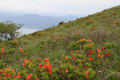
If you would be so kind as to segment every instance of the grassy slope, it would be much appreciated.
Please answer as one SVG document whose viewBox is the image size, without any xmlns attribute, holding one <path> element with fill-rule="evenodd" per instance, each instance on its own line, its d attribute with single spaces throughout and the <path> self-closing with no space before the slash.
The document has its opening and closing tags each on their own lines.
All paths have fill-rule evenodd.
<svg viewBox="0 0 120 80">
<path fill-rule="evenodd" d="M 18 68 L 17 66 L 21 65 L 20 62 L 23 61 L 24 56 L 18 57 L 20 56 L 19 52 L 19 48 L 21 47 L 26 51 L 27 57 L 33 57 L 31 58 L 39 57 L 43 57 L 41 58 L 48 57 L 50 58 L 52 62 L 56 63 L 60 63 L 63 58 L 64 55 L 68 55 L 69 51 L 68 49 L 67 51 L 67 47 L 70 41 L 78 40 L 82 38 L 90 39 L 94 41 L 99 45 L 103 44 L 104 41 L 108 41 L 117 42 L 119 45 L 120 43 L 120 22 L 120 6 L 119 6 L 106 10 L 105 10 L 96 14 L 90 15 L 86 17 L 78 19 L 74 21 L 66 23 L 46 29 L 45 30 L 36 32 L 29 35 L 23 36 L 19 38 L 12 41 L 10 41 L 0 42 L 0 48 L 3 47 L 7 50 L 5 51 L 9 51 L 11 47 L 15 48 L 18 50 L 17 54 L 11 55 L 13 54 L 8 54 L 4 60 L 9 65 L 14 66 L 12 67 Z M 11 42 L 16 43 L 18 44 L 15 46 L 10 46 Z"/>
</svg>

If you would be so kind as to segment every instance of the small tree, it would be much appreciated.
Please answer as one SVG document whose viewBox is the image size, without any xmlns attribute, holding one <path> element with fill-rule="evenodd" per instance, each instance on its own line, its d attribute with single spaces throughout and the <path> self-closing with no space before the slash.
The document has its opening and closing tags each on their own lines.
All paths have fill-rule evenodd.
<svg viewBox="0 0 120 80">
<path fill-rule="evenodd" d="M 18 30 L 23 26 L 21 24 L 17 24 L 7 21 L 5 22 L 0 22 L 0 40 L 11 40 L 17 37 L 19 34 Z"/>
</svg>

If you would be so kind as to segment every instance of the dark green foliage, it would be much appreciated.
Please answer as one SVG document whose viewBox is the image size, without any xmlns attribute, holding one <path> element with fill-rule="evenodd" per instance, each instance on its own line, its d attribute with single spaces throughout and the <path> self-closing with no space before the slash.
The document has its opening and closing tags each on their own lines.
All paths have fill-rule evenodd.
<svg viewBox="0 0 120 80">
<path fill-rule="evenodd" d="M 5 67 L 5 62 L 4 64 L 2 60 L 0 60 L 0 69 L 1 69 Z M 1 56 L 0 55 L 0 57 L 1 57 Z"/>
</svg>

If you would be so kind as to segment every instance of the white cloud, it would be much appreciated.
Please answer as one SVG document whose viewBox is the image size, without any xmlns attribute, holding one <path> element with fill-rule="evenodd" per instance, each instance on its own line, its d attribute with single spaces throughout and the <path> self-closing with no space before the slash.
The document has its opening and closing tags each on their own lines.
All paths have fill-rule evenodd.
<svg viewBox="0 0 120 80">
<path fill-rule="evenodd" d="M 119 5 L 120 5 L 120 0 L 0 0 L 0 10 L 13 11 L 28 12 L 35 13 L 40 14 L 38 13 L 45 14 L 60 15 L 76 15 L 87 14 L 94 13 L 98 11 L 100 11 L 104 9 Z"/>
</svg>

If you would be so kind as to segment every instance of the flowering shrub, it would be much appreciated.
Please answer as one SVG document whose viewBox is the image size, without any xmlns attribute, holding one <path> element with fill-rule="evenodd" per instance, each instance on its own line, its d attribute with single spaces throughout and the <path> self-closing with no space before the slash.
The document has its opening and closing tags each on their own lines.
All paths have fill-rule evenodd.
<svg viewBox="0 0 120 80">
<path fill-rule="evenodd" d="M 0 70 L 1 75 L 0 73 L 0 79 L 5 80 L 19 80 L 22 76 L 20 74 L 16 74 L 15 70 L 10 67 L 6 68 L 4 68 Z"/>
<path fill-rule="evenodd" d="M 85 49 L 92 49 L 94 46 L 94 42 L 90 41 L 92 40 L 81 39 L 78 41 L 76 41 L 72 42 L 74 41 L 70 42 L 70 43 L 68 47 L 68 49 L 73 50 L 79 50 L 84 48 Z"/>
<path fill-rule="evenodd" d="M 95 47 L 95 43 L 93 41 L 84 39 L 80 39 L 82 40 L 77 41 L 74 43 L 69 43 L 71 44 L 67 47 L 70 49 L 71 49 L 70 54 L 64 57 L 63 59 L 64 59 L 62 63 L 57 67 L 52 66 L 50 62 L 49 58 L 43 59 L 39 58 L 35 59 L 25 58 L 22 64 L 21 63 L 22 70 L 18 71 L 16 71 L 13 69 L 9 67 L 7 68 L 3 68 L 3 66 L 0 70 L 0 79 L 7 80 L 87 80 L 93 79 L 97 76 L 99 76 L 99 72 L 105 72 L 101 70 L 103 69 L 101 68 L 97 68 L 101 65 L 103 65 L 108 61 L 110 61 L 110 59 L 109 59 L 112 54 L 110 51 L 111 51 L 111 49 L 110 45 L 112 46 L 110 43 L 109 47 L 107 46 L 106 46 L 99 48 Z M 24 50 L 21 48 L 20 47 L 20 51 L 23 55 L 24 54 Z M 1 49 L 1 53 L 3 53 L 5 52 L 3 48 Z"/>
<path fill-rule="evenodd" d="M 35 60 L 29 59 L 24 59 L 24 63 L 22 64 L 23 70 L 19 71 L 20 72 L 15 72 L 15 70 L 11 68 L 4 68 L 0 70 L 0 74 L 1 72 L 0 77 L 1 79 L 16 80 L 16 79 L 19 80 L 39 80 L 40 77 L 42 80 L 49 80 L 49 77 L 52 73 L 52 68 L 50 62 L 49 64 L 49 59 L 45 59 L 43 60 L 39 58 Z"/>
</svg>

